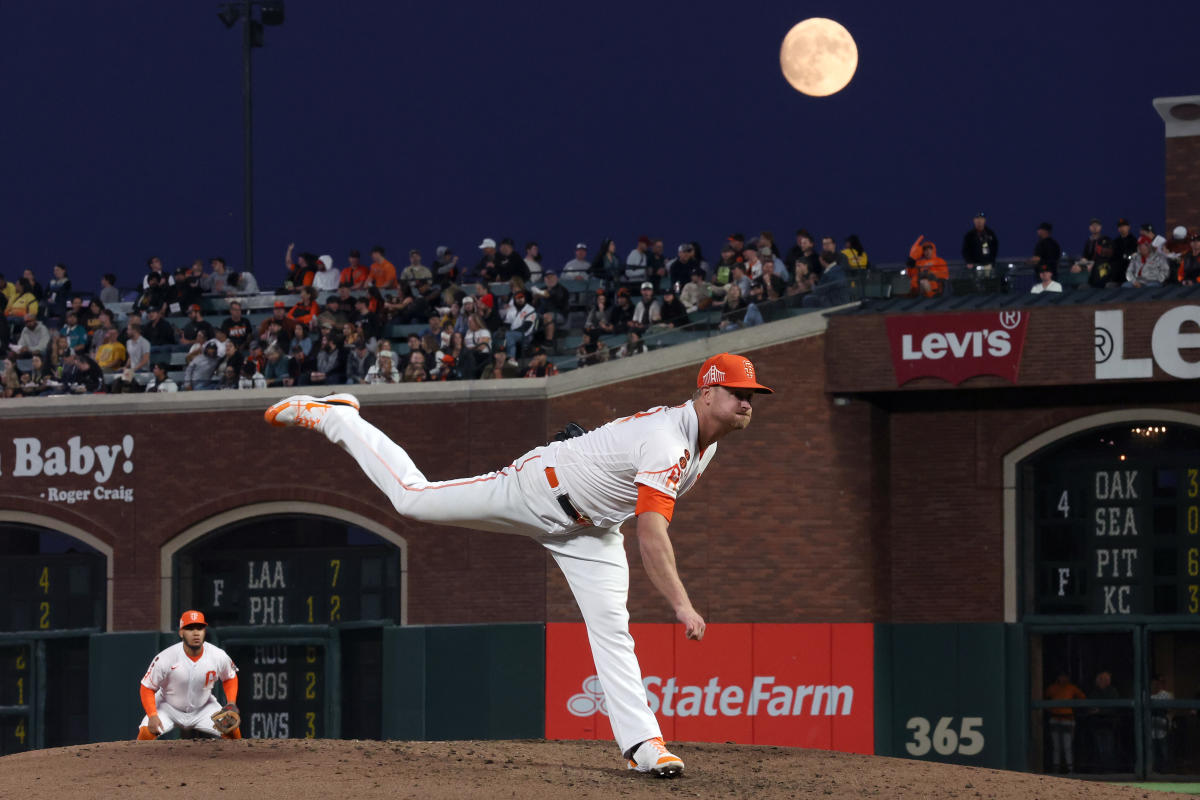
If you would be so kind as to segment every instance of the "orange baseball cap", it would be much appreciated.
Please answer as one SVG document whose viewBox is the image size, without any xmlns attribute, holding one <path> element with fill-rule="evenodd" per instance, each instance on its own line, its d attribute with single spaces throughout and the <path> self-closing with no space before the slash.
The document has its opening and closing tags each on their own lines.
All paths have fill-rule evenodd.
<svg viewBox="0 0 1200 800">
<path fill-rule="evenodd" d="M 697 387 L 717 385 L 733 388 L 742 388 L 751 389 L 759 393 L 773 393 L 773 390 L 758 383 L 754 366 L 750 360 L 744 356 L 727 353 L 721 353 L 706 360 L 702 366 L 697 378 Z"/>
<path fill-rule="evenodd" d="M 194 610 L 188 610 L 183 613 L 180 619 L 179 627 L 181 629 L 189 625 L 208 625 L 202 612 Z"/>
</svg>

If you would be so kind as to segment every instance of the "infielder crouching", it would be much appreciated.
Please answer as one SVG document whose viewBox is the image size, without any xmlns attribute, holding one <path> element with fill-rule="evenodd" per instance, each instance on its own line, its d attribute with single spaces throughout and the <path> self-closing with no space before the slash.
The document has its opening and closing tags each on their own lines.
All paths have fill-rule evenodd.
<svg viewBox="0 0 1200 800">
<path fill-rule="evenodd" d="M 181 617 L 179 625 L 180 642 L 162 651 L 154 658 L 141 682 L 140 697 L 146 713 L 140 724 L 137 740 L 153 740 L 177 727 L 183 732 L 192 732 L 213 738 L 241 739 L 236 704 L 238 686 L 237 669 L 225 650 L 205 642 L 207 623 L 200 611 L 186 611 Z M 221 680 L 228 705 L 222 707 L 211 694 L 217 680 Z M 214 715 L 227 718 L 229 722 L 214 721 Z M 227 731 L 219 730 L 217 725 L 225 726 L 235 725 Z"/>
<path fill-rule="evenodd" d="M 673 608 L 689 639 L 701 639 L 706 623 L 692 605 L 678 575 L 668 529 L 677 497 L 690 490 L 713 457 L 719 439 L 750 424 L 753 394 L 772 392 L 757 382 L 752 362 L 743 356 L 724 353 L 708 359 L 701 367 L 692 399 L 676 407 L 661 406 L 614 421 L 581 435 L 532 449 L 501 470 L 474 478 L 429 482 L 401 447 L 359 416 L 359 401 L 348 393 L 319 398 L 299 395 L 277 402 L 264 413 L 267 422 L 278 427 L 296 426 L 316 430 L 347 451 L 402 515 L 418 521 L 530 536 L 548 549 L 563 572 L 581 610 L 615 738 L 631 769 L 667 777 L 681 774 L 685 764 L 666 749 L 657 720 L 650 710 L 628 623 L 628 568 L 620 526 L 636 514 L 640 553 L 649 577 Z"/>
</svg>

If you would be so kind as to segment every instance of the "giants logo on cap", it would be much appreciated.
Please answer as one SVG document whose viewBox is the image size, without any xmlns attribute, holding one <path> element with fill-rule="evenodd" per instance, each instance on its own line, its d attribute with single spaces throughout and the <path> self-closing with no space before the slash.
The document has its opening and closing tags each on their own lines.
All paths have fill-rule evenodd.
<svg viewBox="0 0 1200 800">
<path fill-rule="evenodd" d="M 204 615 L 200 611 L 190 610 L 184 612 L 180 619 L 180 629 L 189 625 L 207 625 Z"/>
<path fill-rule="evenodd" d="M 717 385 L 725 380 L 725 373 L 718 369 L 716 365 L 712 365 L 705 374 L 702 380 L 703 385 Z"/>
</svg>

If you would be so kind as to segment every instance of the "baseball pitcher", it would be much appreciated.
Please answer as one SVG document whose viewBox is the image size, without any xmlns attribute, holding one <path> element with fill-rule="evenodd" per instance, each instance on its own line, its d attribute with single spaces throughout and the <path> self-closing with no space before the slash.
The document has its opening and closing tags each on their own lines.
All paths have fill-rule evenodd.
<svg viewBox="0 0 1200 800">
<path fill-rule="evenodd" d="M 176 727 L 187 733 L 196 733 L 212 738 L 240 739 L 240 716 L 235 704 L 238 689 L 237 668 L 224 650 L 205 642 L 207 624 L 202 612 L 190 610 L 183 613 L 179 625 L 180 642 L 160 652 L 153 660 L 141 681 L 140 696 L 146 713 L 140 724 L 137 740 L 152 740 Z M 222 707 L 211 694 L 217 680 L 221 681 L 228 705 Z"/>
<path fill-rule="evenodd" d="M 753 395 L 773 391 L 757 382 L 753 364 L 743 356 L 724 353 L 708 359 L 701 368 L 692 398 L 677 407 L 660 406 L 619 419 L 579 436 L 569 435 L 526 453 L 501 470 L 476 477 L 437 482 L 429 481 L 401 447 L 360 417 L 358 399 L 346 393 L 320 398 L 294 395 L 271 406 L 263 416 L 272 426 L 312 428 L 346 450 L 401 514 L 417 521 L 530 536 L 550 551 L 565 576 L 583 615 L 615 737 L 630 769 L 666 777 L 681 774 L 684 762 L 666 749 L 655 715 L 650 711 L 631 635 L 627 608 L 628 568 L 620 526 L 635 515 L 640 553 L 650 579 L 673 608 L 688 637 L 699 641 L 705 633 L 705 621 L 692 605 L 677 572 L 668 528 L 677 498 L 692 487 L 713 458 L 719 439 L 750 424 Z"/>
</svg>

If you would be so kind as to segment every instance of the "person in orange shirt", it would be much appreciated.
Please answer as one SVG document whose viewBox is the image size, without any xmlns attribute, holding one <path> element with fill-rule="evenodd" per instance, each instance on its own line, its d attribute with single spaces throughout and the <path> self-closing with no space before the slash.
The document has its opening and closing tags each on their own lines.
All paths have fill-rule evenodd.
<svg viewBox="0 0 1200 800">
<path fill-rule="evenodd" d="M 371 262 L 369 282 L 379 289 L 391 289 L 397 287 L 397 274 L 394 265 L 386 260 L 384 247 L 377 245 L 371 251 Z"/>
<path fill-rule="evenodd" d="M 290 242 L 285 255 L 285 265 L 287 269 L 287 281 L 294 286 L 308 286 L 312 284 L 317 268 L 315 255 L 306 252 L 298 255 L 294 263 L 292 259 L 295 244 Z"/>
<path fill-rule="evenodd" d="M 320 312 L 320 307 L 317 301 L 317 292 L 312 286 L 304 286 L 301 291 L 301 300 L 288 311 L 287 316 L 297 323 L 302 323 L 307 326 L 311 326 L 313 320 Z"/>
<path fill-rule="evenodd" d="M 1055 707 L 1049 709 L 1049 730 L 1051 738 L 1053 767 L 1055 772 L 1060 772 L 1064 757 L 1068 773 L 1073 773 L 1073 739 L 1076 725 L 1074 709 L 1070 707 Z M 1068 674 L 1062 671 L 1054 682 L 1044 692 L 1046 699 L 1057 700 L 1079 700 L 1086 699 L 1086 695 L 1077 686 L 1072 683 Z"/>
<path fill-rule="evenodd" d="M 912 247 L 907 263 L 913 295 L 932 297 L 942 294 L 944 284 L 949 278 L 948 263 L 937 255 L 936 246 L 933 242 L 925 240 L 921 234 Z"/>
<path fill-rule="evenodd" d="M 348 266 L 341 271 L 339 281 L 339 286 L 346 286 L 355 290 L 364 287 L 370 275 L 370 269 L 360 262 L 360 252 L 356 249 L 352 249 L 348 255 Z"/>
</svg>

